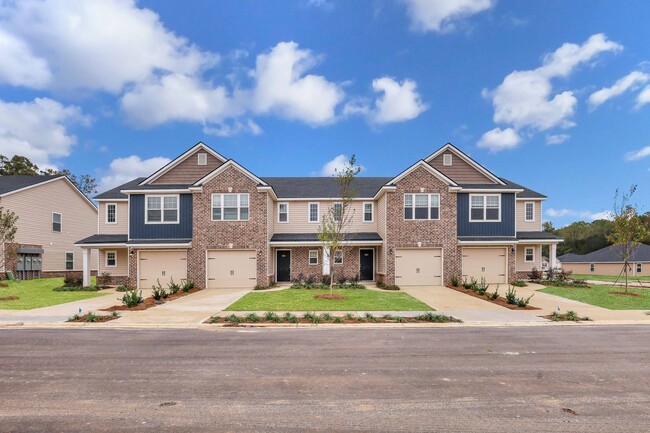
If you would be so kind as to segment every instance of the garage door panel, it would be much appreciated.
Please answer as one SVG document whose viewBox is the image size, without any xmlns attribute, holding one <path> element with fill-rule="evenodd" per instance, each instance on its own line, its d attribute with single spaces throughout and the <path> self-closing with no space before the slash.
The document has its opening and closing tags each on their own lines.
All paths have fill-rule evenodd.
<svg viewBox="0 0 650 433">
<path fill-rule="evenodd" d="M 462 271 L 463 278 L 469 279 L 473 278 L 479 281 L 484 278 L 487 283 L 503 284 L 507 283 L 507 248 L 463 248 Z"/>
<path fill-rule="evenodd" d="M 395 252 L 395 268 L 396 284 L 407 286 L 442 285 L 442 249 L 397 249 Z"/>
<path fill-rule="evenodd" d="M 139 288 L 150 288 L 160 282 L 161 286 L 166 288 L 170 284 L 172 280 L 176 283 L 180 283 L 187 278 L 187 251 L 140 251 L 139 256 Z"/>
<path fill-rule="evenodd" d="M 255 251 L 218 251 L 216 250 L 207 252 L 207 275 L 208 279 L 207 288 L 238 288 L 243 287 L 247 288 L 252 287 L 256 284 L 257 276 L 257 259 Z"/>
</svg>

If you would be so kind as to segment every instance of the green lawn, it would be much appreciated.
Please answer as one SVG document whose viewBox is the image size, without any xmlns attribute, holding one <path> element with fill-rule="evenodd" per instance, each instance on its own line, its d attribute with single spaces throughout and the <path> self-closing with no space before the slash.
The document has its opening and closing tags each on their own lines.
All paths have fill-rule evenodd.
<svg viewBox="0 0 650 433">
<path fill-rule="evenodd" d="M 580 279 L 584 280 L 605 281 L 609 281 L 614 282 L 619 277 L 615 276 L 602 275 L 580 274 L 571 274 L 570 278 Z M 635 282 L 639 280 L 643 282 L 647 282 L 650 281 L 650 276 L 641 276 L 637 277 L 633 276 L 628 276 L 628 281 Z M 624 282 L 624 277 L 619 278 L 619 282 Z"/>
<path fill-rule="evenodd" d="M 281 291 L 265 292 L 251 292 L 227 308 L 228 311 L 432 311 L 432 308 L 403 292 L 381 292 L 364 289 L 335 289 L 334 293 L 346 296 L 346 300 L 334 300 L 314 299 L 315 295 L 329 293 L 329 290 L 313 289 L 286 289 Z"/>
<path fill-rule="evenodd" d="M 595 285 L 590 288 L 546 287 L 540 291 L 585 303 L 613 310 L 646 310 L 650 309 L 650 290 L 644 289 L 628 288 L 629 292 L 641 295 L 641 297 L 635 297 L 631 296 L 610 294 L 609 292 L 616 291 L 624 291 L 624 287 L 612 286 Z"/>
<path fill-rule="evenodd" d="M 10 287 L 0 287 L 0 298 L 12 296 L 16 296 L 20 299 L 9 301 L 0 301 L 0 310 L 26 310 L 92 298 L 106 295 L 106 293 L 98 292 L 56 292 L 52 289 L 63 286 L 63 278 L 48 278 L 44 279 L 27 280 L 18 282 L 14 281 L 5 281 Z M 94 276 L 91 282 L 94 284 Z"/>
</svg>

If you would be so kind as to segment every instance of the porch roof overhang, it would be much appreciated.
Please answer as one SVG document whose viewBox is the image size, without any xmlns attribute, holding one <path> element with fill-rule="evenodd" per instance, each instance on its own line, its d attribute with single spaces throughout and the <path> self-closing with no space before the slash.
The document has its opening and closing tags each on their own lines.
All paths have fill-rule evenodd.
<svg viewBox="0 0 650 433">
<path fill-rule="evenodd" d="M 545 232 L 520 231 L 515 234 L 520 243 L 533 244 L 557 244 L 563 242 L 563 238 L 551 233 Z"/>
<path fill-rule="evenodd" d="M 78 245 L 82 248 L 109 248 L 124 247 L 125 249 L 128 239 L 128 234 L 96 234 L 76 242 L 75 245 Z"/>
<path fill-rule="evenodd" d="M 318 239 L 318 233 L 275 233 L 270 240 L 270 245 L 275 246 L 323 246 L 324 243 Z M 342 246 L 359 245 L 379 245 L 383 244 L 383 240 L 379 234 L 374 232 L 360 232 L 356 233 L 348 233 L 344 234 L 344 240 L 341 242 Z"/>
<path fill-rule="evenodd" d="M 518 243 L 517 237 L 496 237 L 492 236 L 488 237 L 480 237 L 462 236 L 458 236 L 458 243 L 461 245 L 514 245 Z"/>
<path fill-rule="evenodd" d="M 131 239 L 125 244 L 129 247 L 146 248 L 186 248 L 191 247 L 191 239 Z"/>
</svg>

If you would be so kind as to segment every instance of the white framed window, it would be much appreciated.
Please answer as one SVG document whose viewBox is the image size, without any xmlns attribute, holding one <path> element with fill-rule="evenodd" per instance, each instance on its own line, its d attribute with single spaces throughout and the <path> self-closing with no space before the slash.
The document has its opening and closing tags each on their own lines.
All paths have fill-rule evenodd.
<svg viewBox="0 0 650 433">
<path fill-rule="evenodd" d="M 488 194 L 484 195 L 469 195 L 470 202 L 469 217 L 470 222 L 499 222 L 501 218 L 501 195 L 497 194 Z"/>
<path fill-rule="evenodd" d="M 642 264 L 640 263 L 636 263 L 636 273 L 641 273 L 642 271 Z"/>
<path fill-rule="evenodd" d="M 117 204 L 115 203 L 107 203 L 106 206 L 106 224 L 117 224 Z"/>
<path fill-rule="evenodd" d="M 334 253 L 334 264 L 342 264 L 343 262 L 343 251 L 341 250 L 336 250 Z"/>
<path fill-rule="evenodd" d="M 105 256 L 105 266 L 108 267 L 116 267 L 117 265 L 117 252 L 115 251 L 106 251 Z"/>
<path fill-rule="evenodd" d="M 207 165 L 207 153 L 198 153 L 197 158 L 198 158 L 197 163 L 199 166 L 203 166 Z"/>
<path fill-rule="evenodd" d="M 404 194 L 404 219 L 409 220 L 440 220 L 440 194 Z"/>
<path fill-rule="evenodd" d="M 443 166 L 452 166 L 452 154 L 451 154 L 448 153 L 443 155 Z"/>
<path fill-rule="evenodd" d="M 288 221 L 289 204 L 287 203 L 279 203 L 278 206 L 278 222 L 281 223 L 287 223 Z"/>
<path fill-rule="evenodd" d="M 249 193 L 242 193 L 240 194 L 212 194 L 212 221 L 247 221 L 249 218 Z"/>
<path fill-rule="evenodd" d="M 524 253 L 524 258 L 525 262 L 534 262 L 534 248 L 532 247 L 526 247 Z"/>
<path fill-rule="evenodd" d="M 177 224 L 179 221 L 179 195 L 147 195 L 145 198 L 145 224 Z"/>
<path fill-rule="evenodd" d="M 333 218 L 335 222 L 340 222 L 343 216 L 343 204 L 341 203 L 334 203 L 332 208 L 333 210 Z"/>
<path fill-rule="evenodd" d="M 62 232 L 62 215 L 61 213 L 53 212 L 52 215 L 52 231 L 58 233 Z"/>
<path fill-rule="evenodd" d="M 525 221 L 530 222 L 534 222 L 535 220 L 535 203 L 533 202 L 525 202 Z"/>
<path fill-rule="evenodd" d="M 318 250 L 309 250 L 309 265 L 318 265 Z"/>
<path fill-rule="evenodd" d="M 363 203 L 363 221 L 366 222 L 373 222 L 374 217 L 373 214 L 373 203 L 371 202 L 366 202 L 368 203 Z"/>
<path fill-rule="evenodd" d="M 74 253 L 72 252 L 66 252 L 65 255 L 65 269 L 68 270 L 73 270 L 74 268 Z"/>
<path fill-rule="evenodd" d="M 591 263 L 593 264 L 590 264 L 590 272 L 595 272 L 595 264 Z"/>
<path fill-rule="evenodd" d="M 319 203 L 309 203 L 308 206 L 308 222 L 312 223 L 316 223 L 319 222 Z"/>
</svg>

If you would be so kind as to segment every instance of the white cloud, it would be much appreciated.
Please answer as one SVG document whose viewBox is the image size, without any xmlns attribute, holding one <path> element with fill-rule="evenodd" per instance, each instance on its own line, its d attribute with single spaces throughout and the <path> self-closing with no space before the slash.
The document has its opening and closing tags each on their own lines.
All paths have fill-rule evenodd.
<svg viewBox="0 0 650 433">
<path fill-rule="evenodd" d="M 638 95 L 637 98 L 637 102 L 636 107 L 639 108 L 645 105 L 650 103 L 650 86 L 646 86 Z"/>
<path fill-rule="evenodd" d="M 454 22 L 458 21 L 491 8 L 495 3 L 495 1 L 489 0 L 402 0 L 406 6 L 407 12 L 411 20 L 411 25 L 414 30 L 426 32 L 428 31 L 443 32 L 448 32 L 454 30 Z"/>
<path fill-rule="evenodd" d="M 564 142 L 570 138 L 571 136 L 567 134 L 556 134 L 554 135 L 547 135 L 546 138 L 546 143 L 550 145 L 555 145 L 560 144 Z"/>
<path fill-rule="evenodd" d="M 205 134 L 214 135 L 220 137 L 228 137 L 243 133 L 247 133 L 253 135 L 260 135 L 263 131 L 261 127 L 249 118 L 248 120 L 242 121 L 236 120 L 230 123 L 223 123 L 211 126 L 206 126 L 202 129 Z"/>
<path fill-rule="evenodd" d="M 640 85 L 650 80 L 650 75 L 639 71 L 634 71 L 618 80 L 610 87 L 605 87 L 591 94 L 588 101 L 592 108 L 595 108 L 612 98 L 620 95 L 629 90 L 634 90 Z"/>
<path fill-rule="evenodd" d="M 476 145 L 480 148 L 486 148 L 493 152 L 510 149 L 517 147 L 521 141 L 521 138 L 515 129 L 511 128 L 502 129 L 497 127 L 483 134 Z"/>
<path fill-rule="evenodd" d="M 578 65 L 593 61 L 602 52 L 616 52 L 622 49 L 621 45 L 608 40 L 604 34 L 595 34 L 581 45 L 569 43 L 565 43 L 554 52 L 544 56 L 542 66 L 533 70 L 515 71 L 509 74 L 499 86 L 492 91 L 483 90 L 483 96 L 491 98 L 494 109 L 493 121 L 509 125 L 517 131 L 525 128 L 531 131 L 543 131 L 554 127 L 567 128 L 575 125 L 571 119 L 578 101 L 571 90 L 555 94 L 550 79 L 569 76 Z"/>
<path fill-rule="evenodd" d="M 44 59 L 36 57 L 32 54 L 28 45 L 23 41 L 1 29 L 0 30 L 0 60 L 0 83 L 5 83 L 15 86 L 25 86 L 35 88 L 43 88 L 50 82 L 51 76 L 47 63 Z"/>
<path fill-rule="evenodd" d="M 7 156 L 20 155 L 25 156 L 41 168 L 53 167 L 52 158 L 58 158 L 68 156 L 72 147 L 77 142 L 76 137 L 68 131 L 68 126 L 72 124 L 84 124 L 90 122 L 82 113 L 81 109 L 75 106 L 65 106 L 56 101 L 46 98 L 37 98 L 30 102 L 7 102 L 0 100 L 0 153 Z"/>
<path fill-rule="evenodd" d="M 624 157 L 626 161 L 636 161 L 647 157 L 650 156 L 650 146 L 646 146 L 638 150 L 626 153 Z"/>
<path fill-rule="evenodd" d="M 145 177 L 150 175 L 163 166 L 170 162 L 170 159 L 165 157 L 154 157 L 143 160 L 139 156 L 133 155 L 128 157 L 114 159 L 110 164 L 108 173 L 101 177 L 98 186 L 98 191 L 103 192 L 130 181 L 138 177 Z"/>
<path fill-rule="evenodd" d="M 546 214 L 551 218 L 566 217 L 575 217 L 580 218 L 587 219 L 592 221 L 600 219 L 606 219 L 611 220 L 612 216 L 611 212 L 607 211 L 596 212 L 584 211 L 579 211 L 571 209 L 564 208 L 558 209 L 550 208 L 546 210 Z"/>
<path fill-rule="evenodd" d="M 383 123 L 400 122 L 410 120 L 417 117 L 428 108 L 421 100 L 420 96 L 416 90 L 417 84 L 413 80 L 406 79 L 400 83 L 394 79 L 389 77 L 383 77 L 373 80 L 372 86 L 374 91 L 382 94 L 375 100 L 375 108 L 373 116 L 373 121 L 380 124 Z"/>
<path fill-rule="evenodd" d="M 349 161 L 349 157 L 343 154 L 340 154 L 330 161 L 327 162 L 322 168 L 320 172 L 320 176 L 331 176 L 335 175 L 337 170 L 339 171 L 343 169 L 347 165 Z M 360 164 L 359 166 L 362 172 L 365 168 Z"/>
</svg>

